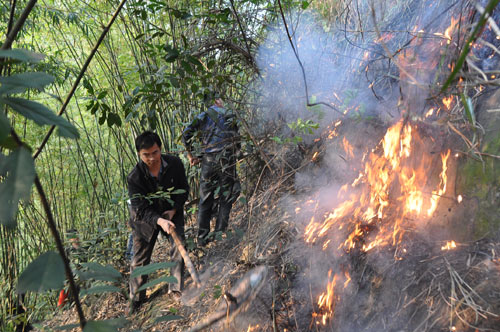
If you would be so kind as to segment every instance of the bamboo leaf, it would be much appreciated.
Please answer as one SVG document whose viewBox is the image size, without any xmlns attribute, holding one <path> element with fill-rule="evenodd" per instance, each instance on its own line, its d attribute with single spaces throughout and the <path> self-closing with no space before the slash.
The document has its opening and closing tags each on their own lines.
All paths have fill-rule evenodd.
<svg viewBox="0 0 500 332">
<path fill-rule="evenodd" d="M 81 297 L 82 296 L 90 294 L 98 294 L 110 292 L 121 292 L 121 289 L 115 286 L 109 285 L 97 285 L 99 286 L 95 286 L 88 289 L 83 289 L 80 293 Z"/>
<path fill-rule="evenodd" d="M 19 200 L 26 200 L 30 198 L 31 189 L 35 176 L 34 162 L 29 151 L 24 148 L 18 148 L 8 156 L 0 155 L 0 173 L 7 177 L 0 184 L 0 215 L 0 223 L 8 227 L 15 227 L 15 217 L 17 212 Z"/>
<path fill-rule="evenodd" d="M 464 104 L 464 109 L 465 115 L 467 119 L 471 124 L 473 127 L 474 125 L 473 130 L 475 130 L 475 124 L 476 124 L 474 111 L 473 108 L 472 101 L 470 97 L 466 97 L 462 92 L 460 95 L 463 106 Z"/>
<path fill-rule="evenodd" d="M 45 106 L 37 102 L 21 98 L 6 97 L 0 98 L 0 102 L 5 103 L 18 113 L 40 125 L 58 125 L 58 134 L 64 137 L 71 138 L 79 138 L 78 130 L 67 120 L 65 118 L 58 116 Z"/>
<path fill-rule="evenodd" d="M 118 331 L 119 328 L 123 328 L 127 323 L 128 322 L 125 318 L 120 318 L 100 321 L 88 321 L 85 326 L 85 327 L 82 332 L 114 332 Z"/>
<path fill-rule="evenodd" d="M 53 251 L 49 251 L 40 256 L 28 265 L 19 278 L 17 288 L 17 292 L 21 294 L 27 291 L 40 292 L 55 289 L 61 289 L 64 285 L 65 274 L 63 262 L 61 256 L 57 253 Z"/>
<path fill-rule="evenodd" d="M 59 327 L 54 327 L 54 330 L 58 331 L 65 330 L 70 330 L 76 328 L 80 327 L 79 326 L 79 324 L 66 324 L 68 325 L 57 326 Z"/>
<path fill-rule="evenodd" d="M 115 281 L 119 281 L 122 277 L 121 273 L 114 268 L 110 265 L 104 266 L 98 263 L 95 262 L 83 263 L 81 265 L 89 270 L 85 271 L 77 271 L 78 275 L 85 280 L 92 279 L 96 280 L 109 281 L 113 282 Z"/>
<path fill-rule="evenodd" d="M 449 76 L 440 91 L 443 92 L 450 86 L 456 76 L 461 69 L 467 57 L 471 47 L 476 39 L 483 30 L 483 28 L 486 23 L 488 18 L 499 2 L 500 0 L 490 0 L 484 11 L 481 15 L 473 31 L 470 36 L 465 43 L 462 51 L 454 67 L 452 72 Z"/>
<path fill-rule="evenodd" d="M 178 283 L 178 281 L 175 277 L 171 276 L 164 276 L 148 282 L 141 286 L 138 290 L 139 292 L 148 288 L 164 282 L 173 283 Z"/>
<path fill-rule="evenodd" d="M 4 113 L 2 112 L 0 112 L 0 142 L 4 141 L 8 136 L 10 131 L 10 123 L 8 119 Z"/>
<path fill-rule="evenodd" d="M 21 93 L 31 88 L 41 90 L 47 85 L 54 83 L 54 77 L 45 73 L 41 72 L 29 72 L 27 73 L 22 73 L 7 77 L 0 77 L 0 82 L 2 85 L 0 88 L 0 94 L 4 94 Z"/>
<path fill-rule="evenodd" d="M 26 62 L 37 63 L 44 59 L 45 55 L 29 51 L 25 49 L 12 49 L 10 50 L 0 50 L 0 58 L 9 58 L 15 60 L 21 61 L 22 62 Z"/>
<path fill-rule="evenodd" d="M 159 270 L 173 267 L 177 264 L 174 262 L 160 262 L 162 263 L 158 263 L 148 264 L 148 265 L 135 268 L 129 277 L 133 278 L 137 277 L 141 275 L 148 275 Z"/>
</svg>

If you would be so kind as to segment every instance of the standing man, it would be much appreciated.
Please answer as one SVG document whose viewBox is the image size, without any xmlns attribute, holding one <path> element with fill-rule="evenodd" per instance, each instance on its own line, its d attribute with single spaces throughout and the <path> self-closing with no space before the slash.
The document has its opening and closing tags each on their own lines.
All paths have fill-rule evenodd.
<svg viewBox="0 0 500 332">
<path fill-rule="evenodd" d="M 193 166 L 201 162 L 200 196 L 198 216 L 198 245 L 203 246 L 209 241 L 210 221 L 217 202 L 218 212 L 216 219 L 215 232 L 226 230 L 232 205 L 240 193 L 240 188 L 236 172 L 236 156 L 239 150 L 238 129 L 234 115 L 223 107 L 223 102 L 218 94 L 214 94 L 212 100 L 206 101 L 215 103 L 197 117 L 193 121 L 183 132 L 183 141 L 187 150 L 187 155 L 191 165 Z M 195 136 L 200 140 L 202 153 L 201 159 L 192 155 L 192 141 Z"/>
<path fill-rule="evenodd" d="M 156 133 L 147 131 L 135 138 L 135 144 L 140 160 L 128 176 L 128 190 L 134 217 L 130 222 L 133 231 L 133 255 L 131 265 L 131 273 L 137 267 L 149 264 L 155 243 L 160 231 L 164 234 L 169 234 L 174 230 L 184 241 L 184 220 L 183 207 L 188 195 L 189 188 L 183 164 L 178 157 L 166 154 L 161 155 L 161 140 Z M 170 254 L 173 261 L 177 263 L 170 273 L 179 281 L 169 285 L 169 292 L 179 298 L 183 285 L 183 272 L 184 266 L 182 258 L 170 235 L 168 235 L 172 248 Z M 129 283 L 131 304 L 130 312 L 136 311 L 145 299 L 146 292 L 144 290 L 137 293 L 138 288 L 147 282 L 147 275 L 142 275 L 136 278 L 131 278 Z"/>
</svg>

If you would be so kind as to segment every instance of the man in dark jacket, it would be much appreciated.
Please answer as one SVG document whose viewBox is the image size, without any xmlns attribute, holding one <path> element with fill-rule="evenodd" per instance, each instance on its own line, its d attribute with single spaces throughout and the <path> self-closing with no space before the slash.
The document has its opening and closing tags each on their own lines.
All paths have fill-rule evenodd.
<svg viewBox="0 0 500 332">
<path fill-rule="evenodd" d="M 166 154 L 161 155 L 161 140 L 157 134 L 147 131 L 136 137 L 135 144 L 140 160 L 128 176 L 128 189 L 131 202 L 131 208 L 134 212 L 134 217 L 130 222 L 133 232 L 133 256 L 131 264 L 131 273 L 137 266 L 144 266 L 150 263 L 152 253 L 158 235 L 160 231 L 164 234 L 170 234 L 172 229 L 184 240 L 184 220 L 183 207 L 188 195 L 189 188 L 183 164 L 178 157 Z M 178 296 L 183 286 L 183 272 L 184 266 L 182 258 L 175 245 L 172 238 L 168 235 L 172 247 L 171 254 L 172 260 L 177 263 L 170 273 L 177 279 L 178 283 L 169 285 L 169 292 L 174 292 Z M 143 275 L 136 278 L 131 278 L 129 283 L 131 304 L 131 311 L 135 311 L 145 299 L 145 289 L 137 294 L 137 289 L 147 282 L 147 276 Z"/>
<path fill-rule="evenodd" d="M 238 196 L 240 189 L 236 171 L 236 156 L 240 147 L 238 136 L 238 129 L 234 114 L 224 108 L 222 100 L 216 93 L 213 98 L 215 103 L 197 117 L 193 121 L 183 132 L 183 141 L 187 149 L 187 156 L 192 166 L 200 163 L 200 159 L 192 154 L 191 149 L 193 137 L 198 137 L 202 144 L 200 195 L 198 218 L 198 245 L 204 245 L 209 241 L 210 223 L 215 204 L 219 207 L 216 219 L 215 232 L 220 232 L 226 230 L 232 205 Z"/>
</svg>

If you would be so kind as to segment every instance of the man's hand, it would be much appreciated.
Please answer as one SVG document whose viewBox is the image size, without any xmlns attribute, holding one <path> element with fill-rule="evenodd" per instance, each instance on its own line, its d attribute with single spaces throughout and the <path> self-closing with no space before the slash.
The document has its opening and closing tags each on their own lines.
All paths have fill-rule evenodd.
<svg viewBox="0 0 500 332">
<path fill-rule="evenodd" d="M 171 231 L 175 229 L 175 224 L 171 221 L 160 217 L 159 219 L 158 217 L 157 223 L 167 234 L 171 234 Z"/>
<path fill-rule="evenodd" d="M 200 163 L 200 159 L 199 158 L 192 155 L 191 152 L 188 152 L 187 155 L 188 158 L 191 166 L 194 166 Z"/>
</svg>

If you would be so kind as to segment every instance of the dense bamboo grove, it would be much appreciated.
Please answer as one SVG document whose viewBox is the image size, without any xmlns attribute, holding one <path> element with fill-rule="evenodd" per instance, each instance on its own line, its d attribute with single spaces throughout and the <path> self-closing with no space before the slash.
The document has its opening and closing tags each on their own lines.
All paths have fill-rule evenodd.
<svg viewBox="0 0 500 332">
<path fill-rule="evenodd" d="M 258 74 L 254 60 L 254 53 L 263 28 L 275 16 L 275 7 L 264 1 L 157 1 L 131 0 L 117 13 L 119 1 L 64 1 L 38 1 L 30 13 L 13 44 L 13 48 L 22 48 L 45 55 L 45 59 L 37 64 L 4 65 L 2 75 L 7 76 L 27 71 L 41 71 L 53 76 L 55 81 L 40 92 L 31 89 L 24 97 L 42 103 L 55 112 L 63 111 L 64 115 L 79 131 L 80 139 L 74 140 L 52 135 L 42 148 L 42 140 L 47 134 L 48 126 L 41 127 L 7 110 L 13 128 L 23 142 L 29 145 L 36 159 L 36 170 L 47 196 L 58 230 L 62 236 L 70 228 L 78 229 L 84 242 L 94 248 L 95 261 L 109 263 L 122 259 L 128 233 L 126 222 L 128 215 L 125 203 L 126 175 L 137 160 L 132 140 L 136 133 L 146 129 L 154 129 L 160 134 L 168 150 L 183 156 L 179 136 L 183 127 L 203 105 L 203 94 L 217 89 L 224 92 L 231 106 L 240 109 L 243 118 L 249 102 L 245 87 Z M 1 279 L 0 296 L 5 300 L 0 304 L 1 330 L 13 328 L 11 311 L 17 300 L 15 288 L 17 278 L 26 265 L 41 253 L 55 248 L 39 198 L 32 192 L 31 199 L 20 205 L 16 228 L 1 227 Z M 0 6 L 0 30 L 8 33 L 29 1 L 4 1 Z M 29 296 L 24 300 L 31 310 L 29 319 L 39 319 L 54 308 L 55 294 L 44 296 Z M 99 45 L 98 41 L 114 12 L 117 18 Z M 81 73 L 81 80 L 66 107 L 64 103 Z M 93 49 L 98 50 L 85 70 L 84 66 Z M 289 2 L 290 7 L 300 4 Z M 189 171 L 193 176 L 195 169 Z"/>
</svg>

